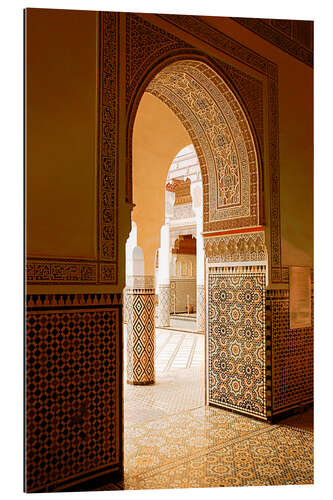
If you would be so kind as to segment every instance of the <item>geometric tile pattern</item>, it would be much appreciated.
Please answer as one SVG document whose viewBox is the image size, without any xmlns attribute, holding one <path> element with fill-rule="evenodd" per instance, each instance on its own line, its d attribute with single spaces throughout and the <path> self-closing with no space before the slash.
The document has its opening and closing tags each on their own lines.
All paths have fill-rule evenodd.
<svg viewBox="0 0 333 500">
<path fill-rule="evenodd" d="M 119 106 L 117 106 L 119 89 L 119 74 L 116 69 L 118 63 L 120 46 L 119 23 L 119 13 L 103 12 L 100 18 L 100 47 L 101 61 L 100 65 L 98 131 L 99 136 L 98 147 L 98 221 L 97 233 L 98 243 L 98 256 L 105 261 L 113 261 L 116 268 L 117 261 L 118 223 L 117 216 L 118 194 L 118 178 L 119 130 L 118 121 Z M 117 275 L 109 276 L 108 267 L 105 263 L 101 270 L 101 281 L 117 283 Z"/>
<path fill-rule="evenodd" d="M 193 488 L 201 488 L 227 486 L 247 486 L 297 484 L 313 484 L 313 432 L 280 425 L 272 425 L 220 409 L 205 406 L 162 417 L 154 417 L 152 421 L 125 426 L 125 452 L 124 489 Z"/>
<path fill-rule="evenodd" d="M 127 379 L 128 383 L 141 385 L 154 383 L 155 376 L 154 363 L 155 339 L 155 326 L 154 322 L 155 308 L 155 293 L 153 289 L 148 290 L 128 289 L 127 293 L 131 307 L 127 325 Z"/>
<path fill-rule="evenodd" d="M 266 404 L 265 327 L 265 266 L 250 266 L 248 271 L 243 268 L 214 267 L 209 269 L 208 282 L 208 327 L 209 403 L 235 410 L 262 418 L 266 418 Z"/>
<path fill-rule="evenodd" d="M 97 474 L 119 465 L 121 458 L 121 437 L 118 428 L 121 417 L 121 367 L 120 363 L 121 341 L 121 305 L 97 305 L 98 300 L 103 303 L 102 298 L 92 294 L 95 305 L 87 305 L 88 300 L 77 298 L 76 305 L 65 306 L 73 296 L 61 296 L 62 305 L 55 305 L 57 296 L 52 300 L 53 306 L 46 306 L 51 296 L 30 296 L 26 317 L 26 447 L 25 457 L 26 481 L 25 487 L 27 492 L 51 490 L 73 479 L 84 479 L 93 473 Z M 37 305 L 31 307 L 33 297 Z"/>
<path fill-rule="evenodd" d="M 124 489 L 192 488 L 199 488 L 229 486 L 245 486 L 299 484 L 313 484 L 313 432 L 290 428 L 286 426 L 276 426 L 211 407 L 199 407 L 145 423 L 140 423 L 125 427 L 125 456 Z"/>
<path fill-rule="evenodd" d="M 148 387 L 126 384 L 124 389 L 125 405 L 125 426 L 131 423 L 144 422 L 188 409 L 199 407 L 204 404 L 204 339 L 203 335 L 179 332 L 166 332 L 162 330 L 156 329 L 156 344 L 155 365 L 156 379 L 155 384 Z"/>
<path fill-rule="evenodd" d="M 204 335 L 156 331 L 156 384 L 151 386 L 135 386 L 125 384 L 125 429 L 124 482 L 117 489 L 181 488 L 293 484 L 311 484 L 313 480 L 313 433 L 297 429 L 298 416 L 293 417 L 290 428 L 287 420 L 280 425 L 273 425 L 239 414 L 212 407 L 203 406 L 203 377 Z M 190 361 L 191 346 L 195 345 L 196 356 Z M 111 484 L 99 488 L 99 490 L 113 490 L 115 486 Z M 303 428 L 313 429 L 308 417 L 308 427 Z M 181 355 L 178 364 L 175 352 Z M 187 399 L 190 392 L 194 400 Z"/>
<path fill-rule="evenodd" d="M 170 322 L 170 285 L 159 285 L 158 292 L 158 302 L 156 320 L 157 320 L 156 325 L 161 327 L 165 326 L 169 326 Z"/>
<path fill-rule="evenodd" d="M 197 308 L 196 312 L 197 322 L 197 331 L 200 332 L 204 332 L 205 328 L 205 294 L 204 285 L 197 285 L 197 301 L 196 308 Z"/>
<path fill-rule="evenodd" d="M 272 367 L 272 413 L 275 414 L 296 406 L 313 401 L 313 372 L 314 368 L 313 351 L 313 294 L 312 297 L 312 326 L 306 328 L 290 329 L 289 296 L 289 290 L 266 290 L 266 313 L 268 317 L 271 333 L 272 357 L 271 361 Z"/>
</svg>

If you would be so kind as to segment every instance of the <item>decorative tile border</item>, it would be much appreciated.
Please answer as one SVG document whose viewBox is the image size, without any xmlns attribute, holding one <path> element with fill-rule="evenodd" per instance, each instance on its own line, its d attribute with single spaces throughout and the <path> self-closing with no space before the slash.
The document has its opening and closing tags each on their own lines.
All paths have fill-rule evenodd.
<svg viewBox="0 0 333 500">
<path fill-rule="evenodd" d="M 257 231 L 253 232 L 249 231 L 248 232 L 235 234 L 225 234 L 214 236 L 204 235 L 204 246 L 206 257 L 208 258 L 208 262 L 230 262 L 263 261 L 267 261 L 267 255 L 264 231 Z"/>
<path fill-rule="evenodd" d="M 118 293 L 108 294 L 110 293 L 93 293 L 71 294 L 55 294 L 51 293 L 49 294 L 26 294 L 26 303 L 25 303 L 27 310 L 35 308 L 45 308 L 64 307 L 62 306 L 71 307 L 77 306 L 79 307 L 90 306 L 122 305 L 122 294 Z"/>
<path fill-rule="evenodd" d="M 117 264 L 103 261 L 71 258 L 56 259 L 49 257 L 28 257 L 26 260 L 26 284 L 97 284 L 101 283 L 114 284 L 117 282 Z"/>
<path fill-rule="evenodd" d="M 26 265 L 26 279 L 27 283 L 45 283 L 43 284 L 58 283 L 62 284 L 65 283 L 97 283 L 98 266 L 97 262 L 86 260 L 82 260 L 82 261 L 66 259 L 28 258 Z"/>
</svg>

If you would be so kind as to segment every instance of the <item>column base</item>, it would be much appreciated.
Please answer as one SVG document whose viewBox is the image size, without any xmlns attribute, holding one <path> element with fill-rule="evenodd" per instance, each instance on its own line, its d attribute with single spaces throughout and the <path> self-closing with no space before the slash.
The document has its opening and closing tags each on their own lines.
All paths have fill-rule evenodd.
<svg viewBox="0 0 333 500">
<path fill-rule="evenodd" d="M 155 384 L 155 380 L 151 381 L 139 382 L 135 381 L 131 381 L 127 380 L 127 384 L 134 385 L 142 386 L 153 385 Z"/>
</svg>

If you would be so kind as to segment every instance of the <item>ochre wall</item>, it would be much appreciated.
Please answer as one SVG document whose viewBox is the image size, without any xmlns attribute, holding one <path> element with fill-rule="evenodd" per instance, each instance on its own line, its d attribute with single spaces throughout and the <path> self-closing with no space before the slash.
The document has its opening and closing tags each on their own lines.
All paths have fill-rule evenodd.
<svg viewBox="0 0 333 500">
<path fill-rule="evenodd" d="M 142 98 L 136 116 L 133 134 L 133 201 L 136 205 L 131 216 L 137 224 L 138 232 L 138 244 L 144 252 L 145 264 L 145 274 L 153 275 L 153 268 L 155 252 L 160 245 L 160 228 L 164 224 L 165 210 L 165 187 L 168 170 L 174 158 L 181 149 L 192 142 L 185 129 L 173 112 L 155 96 L 145 93 Z"/>
<path fill-rule="evenodd" d="M 27 9 L 26 16 L 26 180 L 27 256 L 86 257 L 96 257 L 96 177 L 97 133 L 97 46 L 98 40 L 97 25 L 98 13 L 92 12 L 37 9 Z"/>
<path fill-rule="evenodd" d="M 312 106 L 313 100 L 313 69 L 299 61 L 232 20 L 227 18 L 204 17 L 205 21 L 278 65 L 279 93 L 279 116 L 280 132 L 279 136 L 280 146 L 280 199 L 282 263 L 284 266 L 291 265 L 312 265 L 313 261 L 313 114 Z M 266 204 L 267 208 L 270 194 L 267 181 L 265 188 Z"/>
</svg>

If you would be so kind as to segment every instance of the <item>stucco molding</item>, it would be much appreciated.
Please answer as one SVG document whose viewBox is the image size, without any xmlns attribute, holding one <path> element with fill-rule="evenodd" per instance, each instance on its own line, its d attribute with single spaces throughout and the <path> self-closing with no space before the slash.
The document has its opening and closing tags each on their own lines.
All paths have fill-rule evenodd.
<svg viewBox="0 0 333 500">
<path fill-rule="evenodd" d="M 213 262 L 217 256 L 222 262 L 228 262 L 267 261 L 267 253 L 264 235 L 264 231 L 261 232 L 255 232 L 251 233 L 226 235 L 209 237 L 204 238 L 204 246 L 205 254 L 209 262 Z"/>
</svg>

